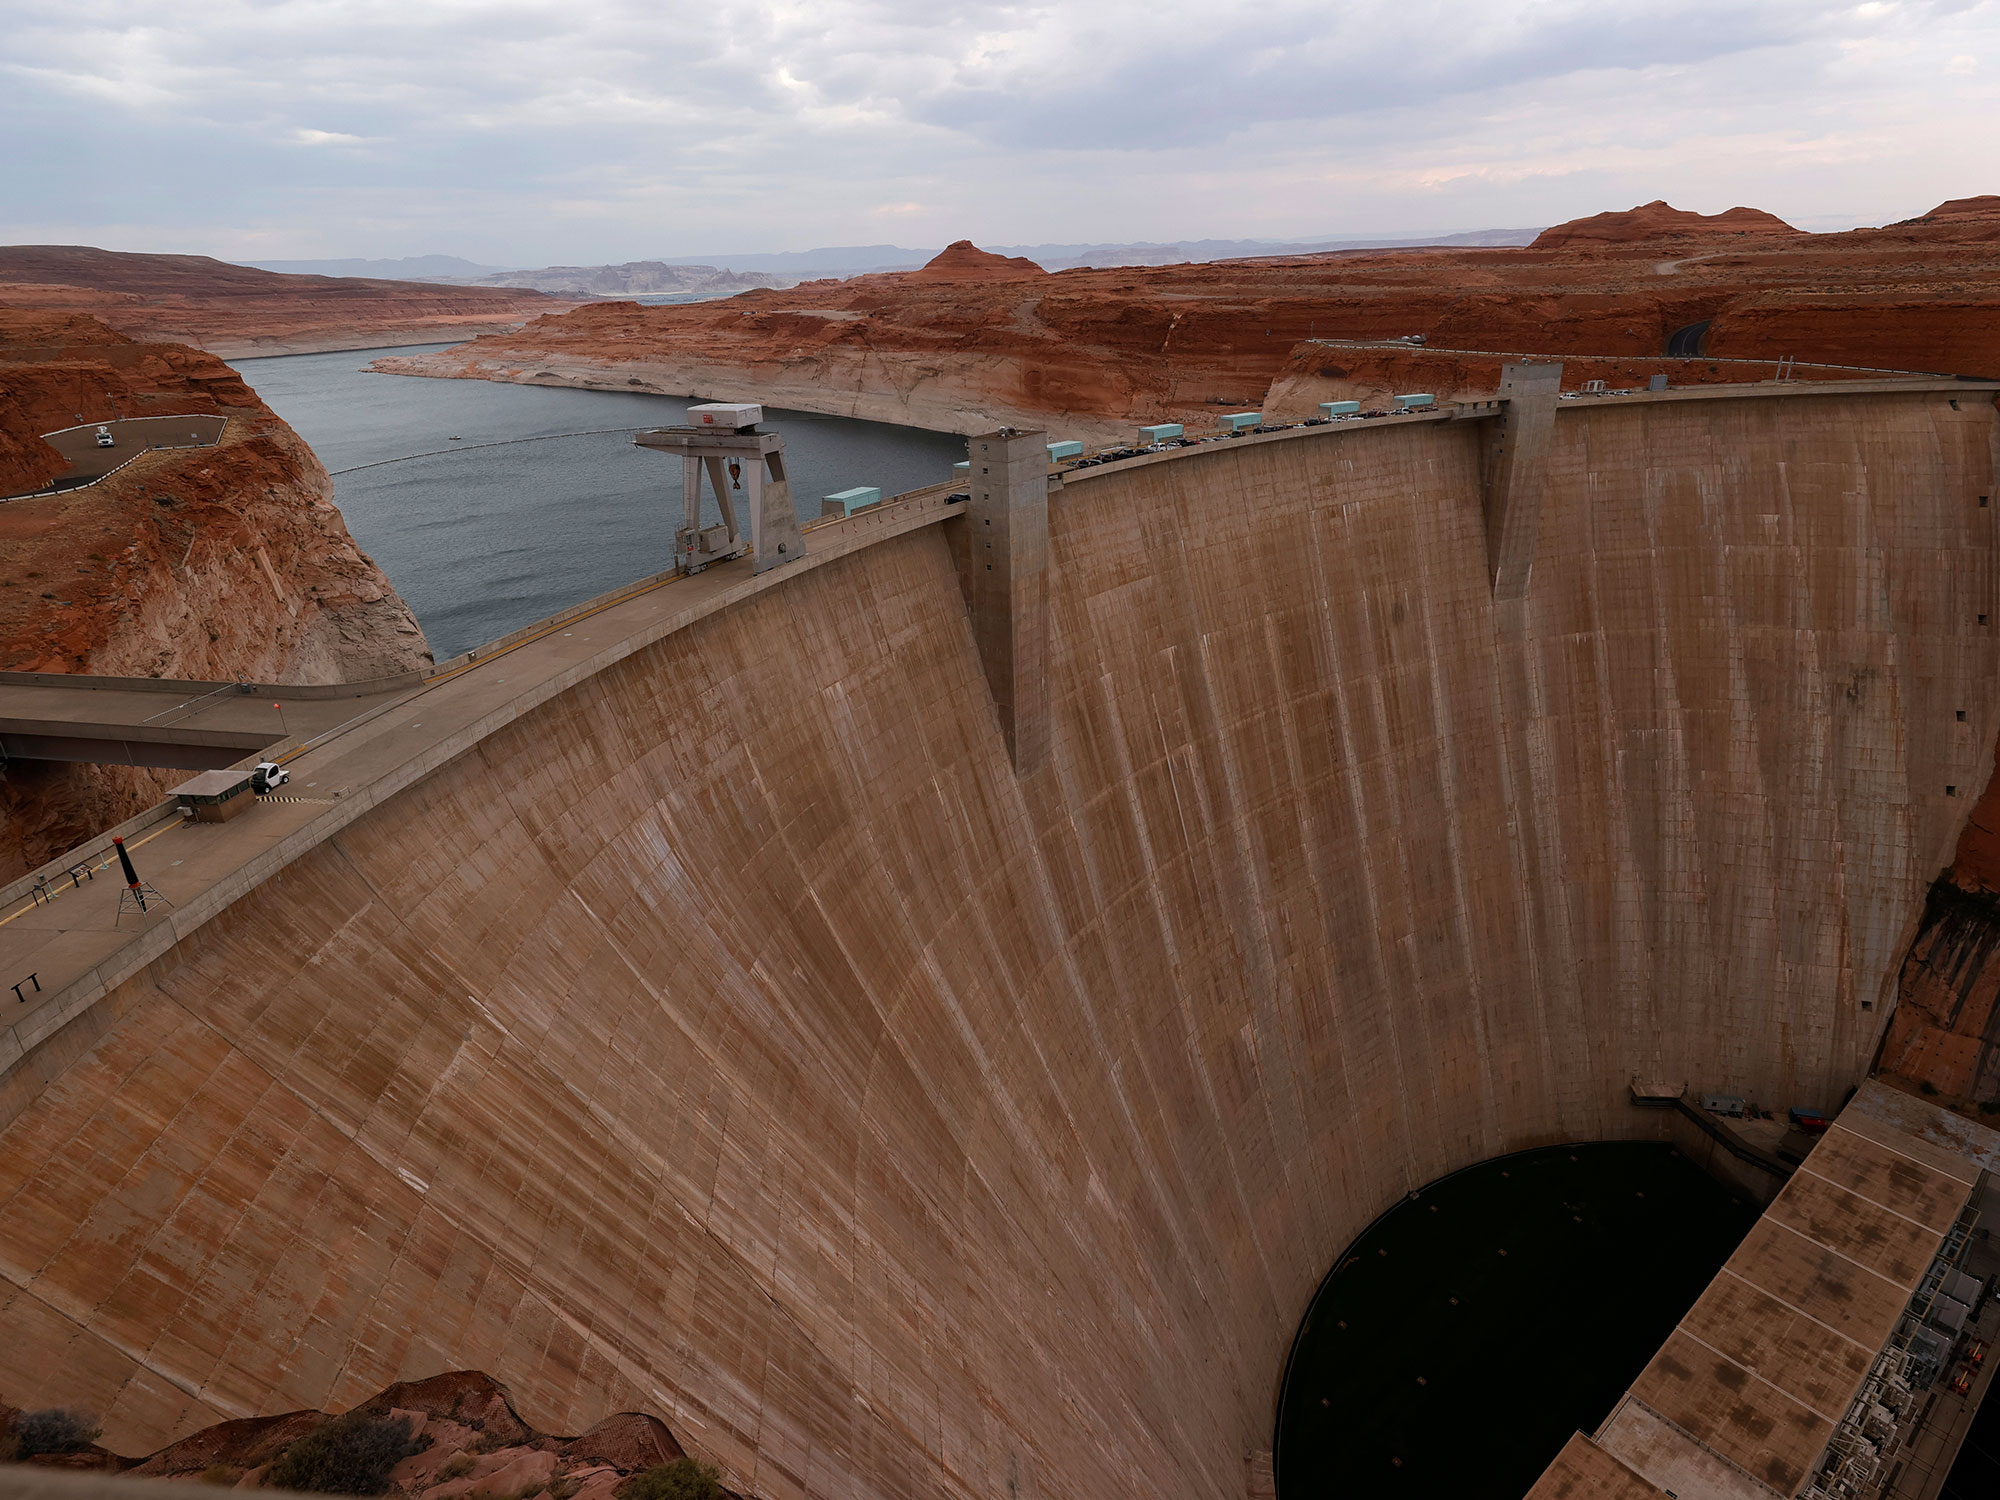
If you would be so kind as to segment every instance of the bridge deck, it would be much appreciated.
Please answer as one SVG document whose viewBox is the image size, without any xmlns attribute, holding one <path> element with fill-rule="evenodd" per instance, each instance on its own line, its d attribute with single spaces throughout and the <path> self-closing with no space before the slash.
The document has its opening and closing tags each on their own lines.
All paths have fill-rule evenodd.
<svg viewBox="0 0 2000 1500">
<path fill-rule="evenodd" d="M 294 696 L 294 688 L 267 685 L 153 684 L 130 684 L 79 677 L 63 683 L 55 674 L 0 674 L 0 749 L 10 759 L 106 762 L 158 767 L 219 768 L 286 742 L 305 743 L 413 690 L 415 683 L 403 683 L 345 696 Z"/>
</svg>

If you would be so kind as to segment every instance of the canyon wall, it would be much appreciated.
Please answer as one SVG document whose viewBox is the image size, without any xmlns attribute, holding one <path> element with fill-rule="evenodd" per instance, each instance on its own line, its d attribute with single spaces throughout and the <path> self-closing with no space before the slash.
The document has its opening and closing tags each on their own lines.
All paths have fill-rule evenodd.
<svg viewBox="0 0 2000 1500">
<path fill-rule="evenodd" d="M 81 1402 L 106 1413 L 108 1443 L 135 1452 L 228 1416 L 354 1403 L 394 1380 L 478 1367 L 506 1381 L 528 1422 L 573 1432 L 622 1407 L 651 1412 L 740 1491 L 771 1497 L 1233 1497 L 1270 1434 L 1283 1357 L 1318 1279 L 1357 1230 L 1409 1189 L 1478 1159 L 1544 1142 L 1652 1133 L 1660 1118 L 1626 1102 L 1632 1078 L 1830 1103 L 1867 1068 L 1898 963 L 1968 806 L 2000 730 L 1994 598 L 1994 408 L 1940 393 L 1606 403 L 1559 415 L 1529 596 L 1496 605 L 1488 581 L 1478 424 L 1420 420 L 1279 434 L 1079 475 L 1050 502 L 1050 754 L 1041 770 L 1013 775 L 959 591 L 968 538 L 925 527 L 798 574 L 582 678 L 291 861 L 104 998 L 95 1042 L 31 1053 L 0 1084 L 12 1118 L 0 1132 L 0 1401 Z"/>
<path fill-rule="evenodd" d="M 112 252 L 85 246 L 0 246 L 0 303 L 47 313 L 92 316 L 136 340 L 189 344 L 228 358 L 442 342 L 499 330 L 572 303 L 526 290 L 276 273 L 199 256 Z"/>
<path fill-rule="evenodd" d="M 1532 247 L 1357 252 L 1053 273 L 958 243 L 920 271 L 816 282 L 686 307 L 588 306 L 445 351 L 380 359 L 379 371 L 739 399 L 971 434 L 1009 423 L 1088 441 L 1132 440 L 1134 423 L 1166 420 L 1212 428 L 1216 414 L 1285 400 L 1287 377 L 1344 362 L 1315 350 L 1315 341 L 1421 337 L 1442 350 L 1492 351 L 1485 364 L 1522 352 L 1577 361 L 1569 386 L 1677 351 L 1707 357 L 1658 365 L 1678 384 L 1767 380 L 1778 361 L 1976 374 L 2000 372 L 2000 198 L 1950 203 L 1916 222 L 1837 234 L 1802 234 L 1768 215 L 1741 209 L 1705 218 L 1655 204 L 1550 229 Z M 1378 398 L 1384 386 L 1365 368 L 1328 380 L 1317 399 Z"/>
<path fill-rule="evenodd" d="M 1898 1002 L 1878 1059 L 1881 1072 L 1898 1085 L 1935 1097 L 1942 1104 L 1990 1124 L 2000 1112 L 2000 961 L 2000 843 L 2000 773 L 1996 773 L 1970 814 L 1951 863 L 1931 888 L 1918 932 L 1905 957 L 1898 983 Z"/>
<path fill-rule="evenodd" d="M 0 504 L 0 670 L 73 672 L 218 681 L 327 682 L 373 678 L 429 664 L 429 650 L 416 620 L 380 570 L 356 547 L 333 500 L 333 484 L 310 449 L 219 358 L 181 346 L 137 343 L 88 318 L 0 308 L 0 495 L 45 483 L 64 467 L 61 457 L 36 435 L 88 421 L 156 415 L 221 415 L 230 419 L 219 444 L 206 448 L 147 452 L 96 485 Z M 0 785 L 0 879 L 9 879 L 149 805 L 186 774 L 117 767 L 16 762 Z"/>
</svg>

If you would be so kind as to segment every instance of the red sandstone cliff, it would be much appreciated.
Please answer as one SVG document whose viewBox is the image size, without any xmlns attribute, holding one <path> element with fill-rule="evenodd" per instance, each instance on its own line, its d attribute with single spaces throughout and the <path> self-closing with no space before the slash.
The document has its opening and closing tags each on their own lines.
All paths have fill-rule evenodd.
<svg viewBox="0 0 2000 1500">
<path fill-rule="evenodd" d="M 274 273 L 197 256 L 120 253 L 83 246 L 0 246 L 0 300 L 13 307 L 88 314 L 137 339 L 187 343 L 229 358 L 445 341 L 505 328 L 572 303 L 526 289 L 473 287 Z"/>
<path fill-rule="evenodd" d="M 1342 360 L 1319 357 L 1314 339 L 1378 340 L 1422 333 L 1432 349 L 1520 352 L 1615 361 L 1658 360 L 1678 331 L 1705 324 L 1697 349 L 1705 359 L 1757 361 L 1757 367 L 1676 368 L 1675 380 L 1768 378 L 1775 359 L 1967 373 L 2000 371 L 2000 201 L 1967 199 L 1902 225 L 1830 235 L 1807 235 L 1751 209 L 1703 218 L 1657 205 L 1553 228 L 1534 247 L 1374 252 L 1034 274 L 960 242 L 922 271 L 822 282 L 688 306 L 591 305 L 433 355 L 383 358 L 374 367 L 390 372 L 740 398 L 965 432 L 1011 421 L 1085 438 L 1127 435 L 1134 420 L 1208 421 L 1218 407 L 1258 407 L 1273 399 L 1273 384 Z"/>
<path fill-rule="evenodd" d="M 1896 1003 L 1881 1049 L 1878 1067 L 1888 1077 L 1982 1118 L 2000 1111 L 2000 830 L 2000 770 L 1996 772 L 1961 831 L 1953 862 L 1932 887 L 1918 930 L 1899 973 Z"/>
<path fill-rule="evenodd" d="M 0 669 L 192 678 L 322 682 L 383 676 L 427 664 L 430 654 L 416 621 L 381 571 L 356 547 L 332 498 L 332 483 L 308 447 L 214 356 L 180 346 L 136 343 L 88 318 L 0 308 L 0 495 L 32 488 L 66 466 L 38 434 L 114 416 L 217 414 L 230 419 L 218 446 L 147 453 L 97 485 L 0 505 Z M 116 768 L 15 763 L 0 790 L 0 878 L 9 878 L 146 806 L 181 775 Z"/>
</svg>

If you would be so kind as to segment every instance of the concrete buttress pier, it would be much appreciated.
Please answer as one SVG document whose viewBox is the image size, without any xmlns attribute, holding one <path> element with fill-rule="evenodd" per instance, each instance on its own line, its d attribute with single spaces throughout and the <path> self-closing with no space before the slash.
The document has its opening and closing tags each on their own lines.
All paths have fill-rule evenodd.
<svg viewBox="0 0 2000 1500">
<path fill-rule="evenodd" d="M 1489 568 L 1496 600 L 1524 598 L 1537 547 L 1548 454 L 1563 366 L 1557 362 L 1521 362 L 1504 364 L 1499 392 L 1500 414 L 1491 436 L 1485 475 L 1485 512 Z"/>
<path fill-rule="evenodd" d="M 1025 775 L 1038 768 L 1046 756 L 1049 736 L 1046 673 L 1048 621 L 1048 456 L 1044 433 L 1003 431 L 969 439 L 970 493 L 966 587 L 975 638 L 1016 774 Z"/>
</svg>

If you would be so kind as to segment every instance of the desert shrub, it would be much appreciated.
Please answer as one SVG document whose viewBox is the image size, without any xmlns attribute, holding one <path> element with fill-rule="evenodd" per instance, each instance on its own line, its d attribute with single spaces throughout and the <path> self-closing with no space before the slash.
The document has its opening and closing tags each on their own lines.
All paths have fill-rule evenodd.
<svg viewBox="0 0 2000 1500">
<path fill-rule="evenodd" d="M 712 1466 L 699 1463 L 687 1456 L 649 1469 L 624 1482 L 617 1490 L 618 1500 L 717 1500 L 721 1493 L 718 1471 Z"/>
<path fill-rule="evenodd" d="M 267 1486 L 293 1490 L 353 1495 L 378 1495 L 387 1488 L 390 1471 L 398 1461 L 417 1450 L 407 1418 L 376 1415 L 358 1409 L 323 1423 L 287 1447 L 266 1473 Z"/>
<path fill-rule="evenodd" d="M 1940 1092 L 1939 1088 L 1929 1080 L 1922 1080 L 1920 1084 L 1921 1092 L 1927 1096 L 1937 1096 Z"/>
<path fill-rule="evenodd" d="M 451 1481 L 468 1475 L 473 1469 L 475 1461 L 471 1454 L 462 1452 L 452 1458 L 437 1470 L 434 1479 L 439 1482 Z"/>
<path fill-rule="evenodd" d="M 546 1487 L 550 1500 L 570 1500 L 581 1487 L 581 1481 L 565 1476 L 551 1479 Z"/>
<path fill-rule="evenodd" d="M 12 1425 L 11 1435 L 14 1439 L 16 1456 L 23 1459 L 37 1455 L 75 1452 L 89 1446 L 101 1433 L 101 1425 L 87 1413 L 65 1408 L 49 1408 L 18 1413 Z"/>
<path fill-rule="evenodd" d="M 217 1463 L 206 1468 L 200 1477 L 203 1483 L 216 1486 L 233 1486 L 240 1477 L 239 1471 L 229 1464 Z"/>
</svg>

